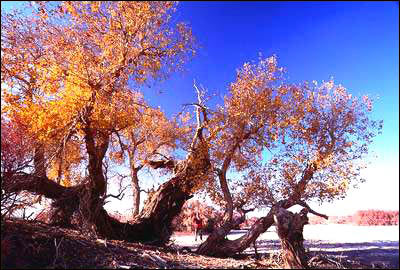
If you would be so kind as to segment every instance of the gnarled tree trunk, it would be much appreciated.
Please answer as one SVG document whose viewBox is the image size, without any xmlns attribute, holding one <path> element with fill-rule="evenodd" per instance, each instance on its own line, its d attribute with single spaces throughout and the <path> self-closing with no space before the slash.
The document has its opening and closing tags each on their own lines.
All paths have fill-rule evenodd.
<svg viewBox="0 0 400 270">
<path fill-rule="evenodd" d="M 252 244 L 255 242 L 259 235 L 265 232 L 273 225 L 274 221 L 273 217 L 275 209 L 280 208 L 287 209 L 297 204 L 299 204 L 305 207 L 313 213 L 327 219 L 328 217 L 311 210 L 307 204 L 301 201 L 301 197 L 305 189 L 307 183 L 313 176 L 316 167 L 311 163 L 305 168 L 302 179 L 297 183 L 288 199 L 285 199 L 278 202 L 272 207 L 267 215 L 258 219 L 249 230 L 249 231 L 239 238 L 234 240 L 224 240 L 233 227 L 233 222 L 228 220 L 224 225 L 209 236 L 205 242 L 201 244 L 197 250 L 197 254 L 219 257 L 230 257 L 245 250 Z M 230 197 L 229 189 L 226 193 Z M 220 176 L 220 180 L 224 180 L 224 178 Z"/>
<path fill-rule="evenodd" d="M 24 190 L 39 194 L 54 200 L 54 204 L 61 209 L 66 217 L 71 217 L 72 213 L 77 211 L 81 214 L 90 216 L 89 220 L 95 225 L 97 234 L 108 239 L 122 239 L 130 241 L 149 242 L 155 244 L 161 244 L 166 243 L 172 233 L 171 226 L 173 218 L 179 214 L 184 203 L 192 197 L 192 190 L 196 183 L 195 179 L 204 177 L 208 171 L 210 164 L 208 160 L 196 159 L 196 161 L 186 160 L 187 164 L 183 170 L 179 172 L 171 179 L 159 187 L 156 191 L 149 195 L 141 213 L 130 223 L 123 223 L 109 216 L 103 207 L 102 201 L 96 190 L 89 184 L 82 185 L 74 187 L 64 187 L 50 180 L 46 177 L 42 177 L 31 175 L 16 175 L 5 180 L 5 187 L 7 191 L 19 191 Z"/>
<path fill-rule="evenodd" d="M 156 244 L 163 244 L 167 242 L 172 232 L 171 228 L 172 220 L 179 214 L 184 203 L 190 198 L 195 190 L 202 186 L 201 182 L 207 179 L 211 165 L 209 155 L 208 144 L 204 138 L 202 132 L 207 122 L 207 113 L 201 99 L 201 95 L 198 90 L 199 105 L 197 103 L 197 129 L 191 143 L 189 154 L 184 161 L 177 163 L 170 160 L 148 162 L 154 168 L 168 168 L 173 169 L 174 175 L 170 180 L 160 186 L 156 191 L 149 195 L 141 213 L 130 223 L 123 223 L 109 216 L 103 207 L 106 194 L 107 181 L 103 173 L 102 161 L 108 148 L 109 140 L 109 134 L 96 132 L 91 129 L 89 117 L 92 107 L 88 107 L 84 116 L 85 145 L 89 158 L 87 183 L 72 187 L 65 187 L 58 184 L 44 176 L 22 174 L 6 176 L 3 182 L 5 191 L 16 192 L 26 190 L 53 199 L 53 203 L 59 210 L 60 221 L 69 224 L 73 213 L 78 213 L 84 225 L 88 225 L 95 230 L 98 235 L 110 239 L 120 239 L 130 241 L 146 242 Z M 201 112 L 204 116 L 201 122 Z"/>
<path fill-rule="evenodd" d="M 193 191 L 198 184 L 206 178 L 210 167 L 210 163 L 207 149 L 201 144 L 195 148 L 184 162 L 180 163 L 174 176 L 168 181 L 160 186 L 156 191 L 149 195 L 141 213 L 131 223 L 123 223 L 109 216 L 103 207 L 102 190 L 104 189 L 98 184 L 103 182 L 104 178 L 94 180 L 90 178 L 88 183 L 73 187 L 65 187 L 58 184 L 44 176 L 22 174 L 5 177 L 4 182 L 4 189 L 9 192 L 26 190 L 46 197 L 54 200 L 54 205 L 61 210 L 60 219 L 64 222 L 70 218 L 74 212 L 83 216 L 82 218 L 95 226 L 95 230 L 98 235 L 110 239 L 118 239 L 130 241 L 148 242 L 154 244 L 162 244 L 166 243 L 172 233 L 171 226 L 173 218 L 179 214 L 183 205 L 192 195 Z M 159 167 L 172 166 L 172 162 L 158 162 L 155 166 Z M 98 166 L 95 168 L 102 168 Z"/>
<path fill-rule="evenodd" d="M 294 269 L 304 269 L 309 268 L 307 262 L 307 256 L 303 244 L 304 239 L 303 236 L 303 231 L 304 225 L 308 223 L 307 213 L 308 213 L 307 209 L 305 208 L 299 213 L 294 214 L 287 210 L 282 208 L 278 208 L 274 214 L 274 219 L 277 229 L 278 236 L 279 236 L 281 241 L 285 264 L 285 268 Z"/>
</svg>

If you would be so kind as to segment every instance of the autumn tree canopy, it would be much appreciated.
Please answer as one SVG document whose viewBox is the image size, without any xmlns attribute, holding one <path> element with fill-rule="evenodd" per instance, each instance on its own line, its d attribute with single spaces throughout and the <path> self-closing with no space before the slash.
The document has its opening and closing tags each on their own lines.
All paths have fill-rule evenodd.
<svg viewBox="0 0 400 270">
<path fill-rule="evenodd" d="M 218 109 L 213 119 L 216 126 L 209 129 L 217 131 L 211 149 L 214 172 L 219 181 L 207 183 L 207 191 L 213 200 L 225 209 L 225 224 L 213 234 L 199 247 L 198 252 L 210 255 L 230 255 L 243 250 L 262 232 L 272 225 L 273 207 L 278 205 L 287 208 L 297 204 L 309 209 L 308 202 L 315 201 L 324 202 L 344 198 L 350 186 L 355 186 L 364 181 L 359 173 L 365 166 L 363 159 L 368 153 L 368 146 L 382 128 L 382 122 L 371 119 L 369 115 L 372 109 L 372 101 L 368 96 L 354 97 L 341 85 L 335 85 L 332 80 L 319 85 L 315 82 L 311 83 L 292 84 L 286 82 L 274 56 L 255 64 L 245 63 L 243 67 L 237 71 L 237 79 L 231 85 L 223 107 Z M 232 214 L 234 210 L 244 213 L 255 208 L 267 208 L 271 209 L 266 217 L 260 219 L 246 235 L 234 241 L 222 241 L 226 235 L 240 220 L 232 220 Z"/>
<path fill-rule="evenodd" d="M 152 108 L 146 105 L 143 100 L 143 108 L 138 108 L 139 112 L 136 117 L 136 124 L 114 132 L 111 138 L 111 144 L 109 150 L 110 159 L 119 165 L 127 165 L 130 171 L 131 184 L 133 192 L 133 208 L 132 212 L 133 216 L 139 215 L 141 192 L 145 190 L 140 188 L 139 173 L 143 168 L 152 169 L 151 165 L 154 160 L 161 161 L 159 160 L 169 161 L 173 156 L 173 151 L 178 147 L 178 143 L 185 140 L 185 138 L 192 130 L 191 126 L 186 125 L 182 126 L 179 125 L 179 120 L 188 121 L 184 118 L 172 120 L 168 120 L 164 114 L 160 109 Z"/>
</svg>

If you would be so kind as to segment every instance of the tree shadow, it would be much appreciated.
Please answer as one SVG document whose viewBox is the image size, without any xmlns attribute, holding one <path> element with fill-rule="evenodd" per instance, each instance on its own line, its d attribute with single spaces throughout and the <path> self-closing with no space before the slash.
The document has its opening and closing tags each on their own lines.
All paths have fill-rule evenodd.
<svg viewBox="0 0 400 270">
<path fill-rule="evenodd" d="M 304 240 L 304 246 L 309 252 L 311 256 L 319 254 L 346 260 L 355 261 L 365 264 L 370 265 L 374 268 L 390 268 L 399 269 L 399 241 L 377 241 L 353 243 L 331 243 L 327 241 L 313 240 Z M 279 240 L 260 240 L 256 242 L 258 254 L 269 254 L 277 252 L 282 248 Z M 252 245 L 250 248 L 246 249 L 244 253 L 249 255 L 254 253 L 254 248 Z"/>
</svg>

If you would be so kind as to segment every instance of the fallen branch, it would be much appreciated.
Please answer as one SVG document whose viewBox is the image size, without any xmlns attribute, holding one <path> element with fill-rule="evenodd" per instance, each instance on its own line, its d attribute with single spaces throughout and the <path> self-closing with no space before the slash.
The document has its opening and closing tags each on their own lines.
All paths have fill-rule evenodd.
<svg viewBox="0 0 400 270">
<path fill-rule="evenodd" d="M 167 261 L 157 255 L 153 254 L 151 254 L 143 252 L 142 255 L 143 258 L 147 258 L 149 259 L 158 265 L 162 267 L 165 267 L 167 265 Z"/>
<path fill-rule="evenodd" d="M 53 267 L 55 270 L 56 266 L 56 262 L 59 256 L 59 248 L 64 238 L 61 238 L 60 242 L 57 245 L 57 240 L 58 239 L 54 238 L 55 252 L 55 257 L 53 261 Z"/>
</svg>

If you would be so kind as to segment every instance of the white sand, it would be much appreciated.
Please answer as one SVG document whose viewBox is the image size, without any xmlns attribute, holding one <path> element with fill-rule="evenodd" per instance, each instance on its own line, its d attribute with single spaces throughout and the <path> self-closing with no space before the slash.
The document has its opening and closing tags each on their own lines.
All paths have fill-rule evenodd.
<svg viewBox="0 0 400 270">
<path fill-rule="evenodd" d="M 304 229 L 304 239 L 308 242 L 320 241 L 326 243 L 361 243 L 372 242 L 379 245 L 379 242 L 392 241 L 399 241 L 399 226 L 358 226 L 343 224 L 331 224 L 327 225 L 306 225 Z M 197 246 L 202 242 L 198 239 L 196 243 L 194 240 L 194 235 L 188 236 L 173 236 L 171 240 L 176 244 L 180 246 L 189 246 L 193 247 Z M 275 231 L 275 227 L 273 226 L 267 232 L 262 234 L 256 241 L 269 240 L 279 240 L 279 239 Z M 243 235 L 247 231 L 241 230 L 239 231 L 235 231 L 227 237 L 231 240 L 236 239 Z M 207 237 L 208 236 L 203 236 L 203 242 Z"/>
</svg>

